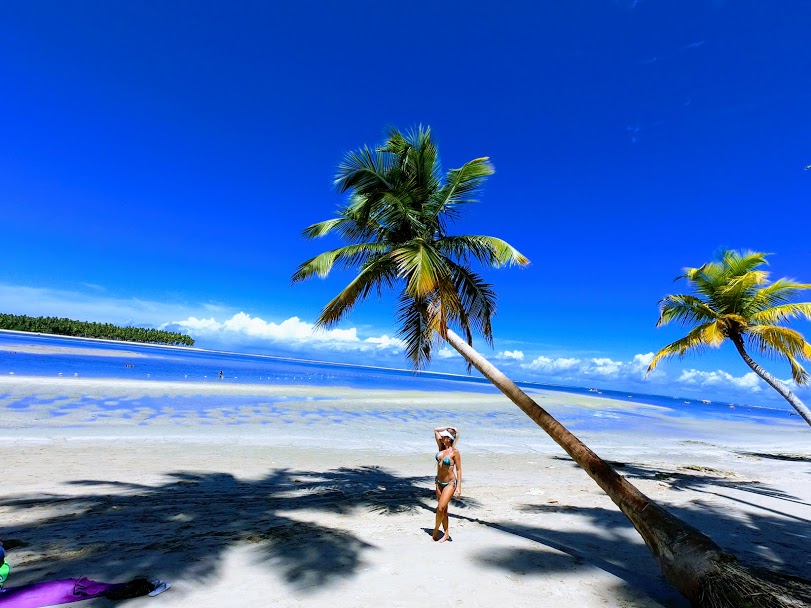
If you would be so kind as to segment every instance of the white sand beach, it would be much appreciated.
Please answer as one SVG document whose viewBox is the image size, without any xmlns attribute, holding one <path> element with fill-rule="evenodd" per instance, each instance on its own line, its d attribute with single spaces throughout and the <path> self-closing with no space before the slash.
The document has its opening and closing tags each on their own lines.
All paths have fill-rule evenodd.
<svg viewBox="0 0 811 608">
<path fill-rule="evenodd" d="M 328 424 L 334 404 L 312 387 L 300 390 L 297 403 L 320 421 L 306 424 L 289 414 L 287 423 L 265 424 L 261 406 L 212 417 L 183 411 L 170 415 L 151 404 L 143 414 L 125 418 L 117 405 L 149 389 L 155 398 L 226 389 L 203 385 L 72 379 L 0 379 L 2 490 L 0 494 L 0 531 L 13 569 L 8 585 L 79 576 L 119 582 L 142 574 L 171 581 L 172 589 L 158 597 L 128 600 L 130 606 L 268 606 L 353 608 L 362 605 L 401 606 L 683 606 L 687 603 L 662 579 L 642 540 L 610 500 L 540 429 L 465 428 L 460 421 L 464 481 L 462 498 L 450 504 L 452 543 L 432 542 L 434 465 L 433 423 L 386 417 L 387 408 L 398 412 L 404 400 L 418 408 L 447 401 L 473 410 L 494 396 L 332 389 L 332 396 L 340 395 L 342 412 L 373 406 L 383 412 L 376 424 L 361 416 L 355 423 Z M 647 432 L 585 433 L 583 440 L 649 496 L 744 560 L 799 575 L 811 571 L 807 549 L 811 533 L 811 431 L 795 425 L 750 425 L 720 421 L 664 420 Z M 605 408 L 607 404 L 581 397 L 539 393 L 536 397 L 558 416 L 569 408 Z M 90 395 L 111 404 L 102 412 L 75 402 Z M 71 404 L 71 413 L 55 418 L 51 415 L 57 395 Z M 13 407 L 25 393 L 41 400 L 26 407 Z M 232 388 L 228 391 L 274 392 L 277 387 Z M 84 606 L 114 604 L 103 599 L 84 602 Z"/>
</svg>

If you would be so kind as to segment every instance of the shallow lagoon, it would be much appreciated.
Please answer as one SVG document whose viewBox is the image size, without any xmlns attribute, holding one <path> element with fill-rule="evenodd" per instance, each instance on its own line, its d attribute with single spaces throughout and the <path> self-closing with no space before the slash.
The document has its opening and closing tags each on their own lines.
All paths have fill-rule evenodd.
<svg viewBox="0 0 811 608">
<path fill-rule="evenodd" d="M 403 439 L 421 429 L 451 421 L 486 443 L 510 430 L 510 441 L 535 441 L 538 428 L 483 378 L 314 362 L 255 355 L 7 332 L 0 332 L 0 409 L 6 430 L 42 427 L 67 429 L 130 425 L 172 427 L 242 426 L 275 430 L 279 434 L 299 434 L 313 427 L 333 427 L 332 436 L 356 443 L 361 436 L 378 433 L 394 434 Z M 603 391 L 599 395 L 583 388 L 522 383 L 522 388 L 577 434 L 630 433 L 637 429 L 696 439 L 709 438 L 717 422 L 750 427 L 753 432 L 764 425 L 800 429 L 802 422 L 788 410 L 716 403 L 686 402 L 681 398 Z"/>
</svg>

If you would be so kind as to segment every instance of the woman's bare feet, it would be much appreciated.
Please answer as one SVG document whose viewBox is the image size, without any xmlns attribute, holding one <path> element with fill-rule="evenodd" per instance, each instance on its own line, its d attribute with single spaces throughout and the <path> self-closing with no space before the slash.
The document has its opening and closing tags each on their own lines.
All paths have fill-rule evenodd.
<svg viewBox="0 0 811 608">
<path fill-rule="evenodd" d="M 439 540 L 440 543 L 445 542 L 449 540 L 451 540 L 450 536 L 448 532 L 446 532 L 443 537 Z"/>
</svg>

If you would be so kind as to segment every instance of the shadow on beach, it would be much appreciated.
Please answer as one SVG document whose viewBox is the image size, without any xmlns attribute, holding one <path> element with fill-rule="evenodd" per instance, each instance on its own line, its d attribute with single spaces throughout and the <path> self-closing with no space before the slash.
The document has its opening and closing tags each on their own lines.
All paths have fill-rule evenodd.
<svg viewBox="0 0 811 608">
<path fill-rule="evenodd" d="M 762 482 L 735 478 L 734 474 L 706 467 L 681 467 L 671 471 L 641 465 L 612 462 L 618 471 L 633 483 L 637 480 L 655 481 L 674 493 L 691 492 L 698 496 L 686 504 L 672 504 L 664 500 L 656 500 L 668 511 L 701 531 L 742 561 L 760 567 L 779 571 L 786 574 L 805 577 L 811 568 L 811 558 L 806 549 L 811 538 L 811 503 L 786 491 Z M 522 510 L 535 513 L 562 512 L 572 513 L 592 519 L 593 523 L 608 529 L 629 525 L 625 517 L 618 511 L 608 511 L 604 509 L 542 504 L 538 505 L 523 505 Z M 769 457 L 790 462 L 805 463 L 805 458 L 786 458 L 782 455 L 757 454 L 758 457 Z M 807 467 L 797 470 L 798 475 L 808 475 Z M 555 456 L 559 460 L 569 460 L 564 457 Z"/>
<path fill-rule="evenodd" d="M 366 511 L 383 517 L 412 512 L 434 512 L 435 498 L 428 477 L 401 477 L 379 467 L 336 468 L 323 472 L 272 469 L 262 480 L 244 480 L 225 473 L 174 472 L 165 483 L 156 486 L 94 480 L 71 482 L 71 493 L 0 498 L 0 508 L 38 516 L 35 526 L 0 526 L 0 536 L 20 559 L 15 560 L 15 584 L 92 574 L 103 580 L 118 581 L 158 572 L 162 578 L 204 583 L 218 573 L 219 562 L 228 548 L 246 543 L 255 546 L 259 560 L 299 592 L 308 593 L 355 575 L 376 549 L 373 539 L 349 530 L 302 521 L 310 511 L 344 515 Z M 638 590 L 665 606 L 685 606 L 678 594 L 664 582 L 642 540 L 628 541 L 635 533 L 621 512 L 600 508 L 528 503 L 517 508 L 516 521 L 496 521 L 470 516 L 481 505 L 469 496 L 454 502 L 451 518 L 466 521 L 538 543 L 537 551 L 521 548 L 486 551 L 473 558 L 483 566 L 500 569 L 519 576 L 598 568 L 619 577 L 616 598 L 631 601 Z M 798 561 L 811 535 L 811 521 L 759 507 L 757 514 L 730 514 L 721 504 L 697 503 L 679 507 L 665 506 L 746 561 L 800 575 L 810 568 L 806 557 Z M 673 491 L 690 490 L 711 495 L 720 488 L 735 489 L 742 502 L 753 492 L 772 500 L 802 502 L 793 496 L 763 484 L 678 472 L 663 474 Z M 571 513 L 591 522 L 572 531 L 542 526 L 544 513 Z M 662 479 L 663 473 L 640 466 L 622 466 L 623 474 L 635 478 Z"/>
<path fill-rule="evenodd" d="M 247 543 L 257 546 L 260 562 L 266 563 L 292 587 L 305 592 L 354 574 L 362 564 L 362 554 L 375 548 L 374 544 L 352 532 L 296 519 L 297 512 L 312 511 L 347 515 L 362 509 L 383 516 L 418 510 L 433 510 L 434 492 L 430 490 L 429 477 L 399 477 L 377 467 L 338 468 L 324 472 L 275 469 L 261 480 L 242 480 L 225 473 L 174 472 L 164 484 L 154 486 L 96 480 L 73 481 L 68 484 L 81 492 L 59 495 L 13 496 L 0 498 L 0 509 L 43 516 L 30 526 L 0 526 L 0 538 L 4 539 L 15 566 L 14 585 L 91 574 L 105 580 L 117 581 L 157 572 L 164 578 L 193 580 L 203 584 L 217 573 L 219 559 L 230 546 Z M 476 500 L 466 497 L 455 502 L 457 509 L 476 505 Z"/>
</svg>

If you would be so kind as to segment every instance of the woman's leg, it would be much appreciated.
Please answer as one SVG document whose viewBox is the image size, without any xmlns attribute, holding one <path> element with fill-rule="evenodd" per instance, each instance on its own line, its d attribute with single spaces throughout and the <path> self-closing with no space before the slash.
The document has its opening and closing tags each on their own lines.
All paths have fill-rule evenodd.
<svg viewBox="0 0 811 608">
<path fill-rule="evenodd" d="M 435 527 L 433 532 L 432 537 L 434 541 L 438 540 L 439 536 L 439 529 L 441 522 L 442 524 L 441 514 L 438 506 L 437 508 L 435 518 Z M 441 497 L 441 493 L 442 489 L 439 484 L 435 481 L 436 497 L 439 504 Z"/>
<path fill-rule="evenodd" d="M 437 508 L 437 522 L 434 537 L 435 541 L 438 534 L 439 526 L 441 521 L 444 528 L 444 534 L 440 541 L 440 542 L 444 542 L 450 539 L 449 532 L 448 507 L 450 501 L 453 496 L 455 489 L 454 483 L 450 483 L 442 489 Z"/>
</svg>

